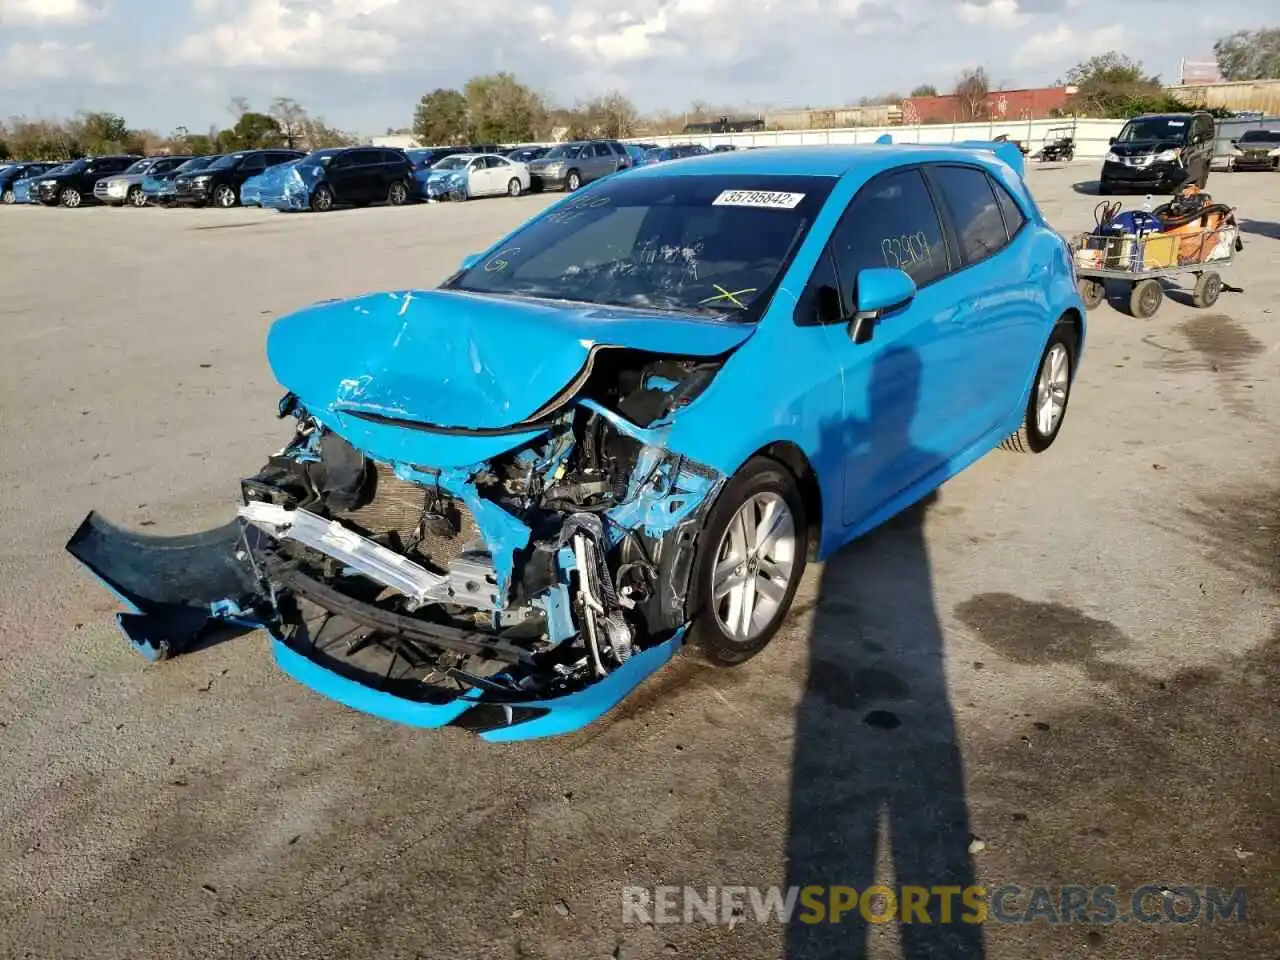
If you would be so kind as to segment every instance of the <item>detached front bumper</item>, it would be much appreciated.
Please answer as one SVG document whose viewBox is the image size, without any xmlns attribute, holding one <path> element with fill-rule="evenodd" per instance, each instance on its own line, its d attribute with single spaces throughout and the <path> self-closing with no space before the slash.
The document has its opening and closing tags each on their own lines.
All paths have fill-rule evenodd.
<svg viewBox="0 0 1280 960">
<path fill-rule="evenodd" d="M 673 657 L 684 641 L 684 628 L 635 655 L 589 686 L 552 696 L 522 696 L 498 684 L 532 668 L 529 653 L 514 645 L 495 645 L 491 637 L 400 615 L 340 592 L 272 556 L 265 532 L 242 519 L 204 533 L 172 537 L 149 536 L 123 530 L 95 513 L 88 516 L 65 547 L 119 599 L 127 611 L 117 615 L 118 628 L 132 647 L 150 661 L 165 660 L 213 642 L 217 632 L 242 633 L 262 627 L 269 634 L 276 664 L 296 681 L 353 709 L 417 728 L 463 727 L 494 743 L 566 734 L 600 718 Z M 405 654 L 428 647 L 460 654 L 481 646 L 505 665 L 502 673 L 485 678 L 450 671 L 448 687 L 367 672 L 350 656 L 372 631 L 405 639 Z"/>
</svg>

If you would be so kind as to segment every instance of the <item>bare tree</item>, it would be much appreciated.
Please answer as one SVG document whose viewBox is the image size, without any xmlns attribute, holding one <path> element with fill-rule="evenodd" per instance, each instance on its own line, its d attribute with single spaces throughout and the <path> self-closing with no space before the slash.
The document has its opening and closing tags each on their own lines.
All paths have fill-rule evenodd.
<svg viewBox="0 0 1280 960">
<path fill-rule="evenodd" d="M 989 115 L 988 100 L 991 88 L 989 76 L 984 68 L 978 67 L 964 71 L 960 76 L 954 91 L 958 101 L 959 121 L 966 122 L 987 119 Z"/>
<path fill-rule="evenodd" d="M 275 97 L 267 112 L 279 125 L 287 147 L 295 149 L 308 140 L 309 126 L 309 118 L 306 110 L 295 100 L 285 97 Z"/>
<path fill-rule="evenodd" d="M 228 106 L 228 110 L 237 121 L 246 113 L 250 111 L 250 103 L 247 97 L 239 96 L 235 96 L 230 99 Z"/>
</svg>

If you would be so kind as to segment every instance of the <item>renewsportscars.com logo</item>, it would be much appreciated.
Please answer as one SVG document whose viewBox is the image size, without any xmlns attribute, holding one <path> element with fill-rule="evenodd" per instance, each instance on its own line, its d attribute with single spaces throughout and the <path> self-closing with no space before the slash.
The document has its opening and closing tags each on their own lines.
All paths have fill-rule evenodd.
<svg viewBox="0 0 1280 960">
<path fill-rule="evenodd" d="M 1240 887 L 1145 884 L 1123 894 L 1116 885 L 1078 886 L 974 886 L 892 887 L 878 883 L 860 891 L 852 887 L 811 885 L 802 887 L 692 886 L 623 887 L 621 902 L 623 923 L 650 924 L 708 923 L 733 925 L 747 921 L 814 924 L 833 923 L 923 923 L 1081 924 L 1085 925 L 1244 922 L 1246 918 L 1246 890 Z"/>
</svg>

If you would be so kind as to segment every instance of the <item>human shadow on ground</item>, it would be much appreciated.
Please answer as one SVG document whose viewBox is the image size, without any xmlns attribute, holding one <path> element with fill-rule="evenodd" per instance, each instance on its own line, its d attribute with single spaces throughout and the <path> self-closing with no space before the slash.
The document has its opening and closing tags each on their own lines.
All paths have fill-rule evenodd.
<svg viewBox="0 0 1280 960">
<path fill-rule="evenodd" d="M 903 960 L 981 960 L 985 955 L 981 926 L 965 921 L 960 891 L 975 884 L 963 766 L 945 674 L 945 660 L 923 523 L 936 492 L 828 559 L 821 577 L 811 633 L 807 684 L 797 712 L 788 840 L 788 886 L 851 887 L 859 893 L 882 883 L 899 895 L 905 887 L 955 887 L 951 923 L 939 923 L 939 896 L 929 894 L 929 921 L 900 924 Z M 873 372 L 867 423 L 837 424 L 825 431 L 824 444 L 846 450 L 891 451 L 889 458 L 873 452 L 877 465 L 848 464 L 869 488 L 884 490 L 888 477 L 907 481 L 945 467 L 945 458 L 919 448 L 912 440 L 923 370 L 917 353 L 899 346 L 882 353 Z M 866 957 L 873 924 L 856 908 L 836 922 L 807 923 L 802 901 L 786 931 L 786 960 L 858 959 Z M 878 871 L 878 844 L 883 826 L 891 876 Z M 902 905 L 876 899 L 873 903 L 902 915 Z"/>
</svg>

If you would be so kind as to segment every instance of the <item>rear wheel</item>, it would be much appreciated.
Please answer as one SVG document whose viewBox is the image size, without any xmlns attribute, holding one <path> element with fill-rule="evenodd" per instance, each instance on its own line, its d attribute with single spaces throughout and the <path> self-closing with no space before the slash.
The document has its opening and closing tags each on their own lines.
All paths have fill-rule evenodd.
<svg viewBox="0 0 1280 960">
<path fill-rule="evenodd" d="M 710 513 L 701 534 L 693 569 L 690 599 L 693 623 L 690 640 L 699 653 L 721 667 L 742 663 L 759 653 L 772 639 L 784 621 L 807 563 L 806 514 L 795 476 L 778 462 L 762 456 L 751 460 L 729 481 Z"/>
<path fill-rule="evenodd" d="M 1212 307 L 1218 301 L 1222 288 L 1222 280 L 1218 273 L 1211 271 L 1199 274 L 1193 294 L 1193 301 L 1196 306 L 1202 309 Z"/>
<path fill-rule="evenodd" d="M 523 191 L 521 183 L 518 178 L 513 178 L 509 181 L 507 192 L 510 197 L 519 197 Z"/>
<path fill-rule="evenodd" d="M 395 181 L 388 187 L 387 200 L 388 205 L 397 206 L 402 205 L 407 201 L 409 194 L 409 189 L 407 185 L 404 181 Z"/>
<path fill-rule="evenodd" d="M 312 194 L 310 201 L 310 206 L 313 211 L 318 212 L 326 212 L 332 210 L 334 203 L 334 195 L 331 188 L 326 184 L 320 184 Z"/>
<path fill-rule="evenodd" d="M 1061 320 L 1054 329 L 1044 350 L 1019 430 L 1001 444 L 1002 449 L 1012 452 L 1038 454 L 1048 449 L 1056 438 L 1064 421 L 1072 384 L 1073 366 L 1078 345 L 1075 331 L 1069 323 Z"/>
</svg>

